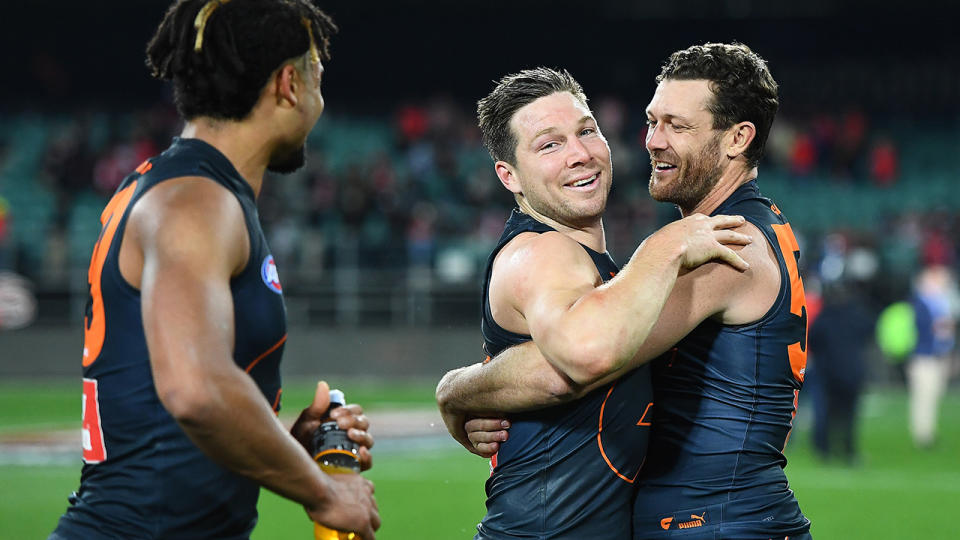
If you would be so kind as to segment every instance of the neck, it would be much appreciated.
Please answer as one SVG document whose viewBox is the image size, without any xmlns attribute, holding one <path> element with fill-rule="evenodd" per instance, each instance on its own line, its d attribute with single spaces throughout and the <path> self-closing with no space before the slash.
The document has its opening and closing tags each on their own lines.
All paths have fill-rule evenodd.
<svg viewBox="0 0 960 540">
<path fill-rule="evenodd" d="M 708 216 L 736 191 L 739 187 L 748 182 L 757 178 L 758 172 L 756 166 L 748 169 L 739 168 L 725 170 L 716 184 L 704 198 L 693 208 L 680 208 L 681 215 L 685 217 L 695 213 L 700 213 Z"/>
<path fill-rule="evenodd" d="M 263 138 L 262 131 L 248 122 L 210 119 L 205 117 L 199 117 L 187 122 L 180 136 L 184 138 L 194 138 L 206 142 L 224 154 L 244 180 L 250 185 L 255 195 L 259 195 L 262 186 L 264 173 L 270 158 L 269 152 Z"/>
<path fill-rule="evenodd" d="M 605 235 L 601 216 L 582 226 L 574 226 L 566 225 L 535 210 L 524 197 L 520 196 L 517 200 L 520 210 L 540 222 L 550 226 L 559 232 L 600 253 L 606 252 Z"/>
</svg>

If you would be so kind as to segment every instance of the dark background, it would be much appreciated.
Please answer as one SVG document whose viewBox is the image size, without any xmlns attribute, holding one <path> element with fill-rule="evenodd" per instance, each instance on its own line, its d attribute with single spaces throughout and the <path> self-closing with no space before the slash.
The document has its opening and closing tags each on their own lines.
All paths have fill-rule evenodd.
<svg viewBox="0 0 960 540">
<path fill-rule="evenodd" d="M 934 116 L 957 111 L 960 40 L 956 37 L 955 18 L 958 11 L 952 2 L 866 2 L 811 0 L 800 2 L 770 2 L 759 0 L 685 0 L 662 2 L 630 2 L 611 0 L 535 2 L 501 0 L 449 2 L 405 0 L 382 2 L 331 0 L 318 3 L 342 28 L 333 43 L 333 60 L 326 65 L 325 92 L 330 108 L 387 112 L 399 101 L 441 96 L 471 103 L 491 89 L 491 81 L 506 73 L 538 65 L 567 67 L 593 96 L 609 93 L 640 101 L 648 100 L 657 68 L 670 52 L 697 42 L 740 40 L 764 55 L 781 85 L 784 108 L 803 98 L 803 107 L 840 106 L 852 101 L 872 112 L 898 112 Z M 164 98 L 165 86 L 151 80 L 143 63 L 145 45 L 170 2 L 157 0 L 72 2 L 43 0 L 6 3 L 2 19 L 2 107 L 16 111 L 26 107 L 69 108 L 79 103 L 117 107 L 134 106 Z M 819 74 L 837 71 L 847 76 L 822 79 Z"/>
</svg>

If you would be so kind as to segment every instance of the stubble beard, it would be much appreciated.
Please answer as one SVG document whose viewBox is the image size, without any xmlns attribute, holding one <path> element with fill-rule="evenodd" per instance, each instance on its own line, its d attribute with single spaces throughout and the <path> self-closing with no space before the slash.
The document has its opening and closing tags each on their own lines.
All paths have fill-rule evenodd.
<svg viewBox="0 0 960 540">
<path fill-rule="evenodd" d="M 531 208 L 543 216 L 575 229 L 583 229 L 592 225 L 603 216 L 612 185 L 608 183 L 602 198 L 598 203 L 599 207 L 595 209 L 586 210 L 581 206 L 572 201 L 561 198 L 554 203 L 548 202 L 545 198 L 541 199 L 535 193 L 533 197 L 525 193 L 524 197 Z M 611 173 L 608 171 L 602 171 L 603 176 Z"/>
<path fill-rule="evenodd" d="M 693 160 L 682 166 L 676 179 L 668 186 L 658 185 L 655 179 L 655 166 L 651 163 L 652 169 L 649 184 L 649 191 L 654 200 L 676 204 L 681 210 L 688 211 L 699 205 L 716 185 L 722 173 L 722 169 L 718 161 L 721 135 L 718 134 L 702 147 Z M 667 157 L 660 153 L 650 155 L 655 162 L 660 157 Z"/>
<path fill-rule="evenodd" d="M 306 159 L 305 145 L 301 145 L 293 149 L 280 152 L 273 155 L 267 165 L 267 170 L 275 173 L 284 174 L 290 174 L 301 168 L 305 165 Z"/>
</svg>

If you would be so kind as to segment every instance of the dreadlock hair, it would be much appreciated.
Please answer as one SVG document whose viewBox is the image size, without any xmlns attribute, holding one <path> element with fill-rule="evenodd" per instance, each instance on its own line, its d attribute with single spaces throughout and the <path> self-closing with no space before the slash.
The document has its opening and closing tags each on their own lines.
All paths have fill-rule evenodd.
<svg viewBox="0 0 960 540">
<path fill-rule="evenodd" d="M 200 116 L 226 120 L 242 120 L 251 112 L 271 74 L 287 60 L 300 56 L 313 49 L 322 61 L 329 61 L 329 39 L 338 30 L 331 18 L 307 0 L 178 0 L 167 12 L 147 47 L 146 63 L 155 78 L 173 81 L 175 104 L 180 115 L 187 120 Z"/>
<path fill-rule="evenodd" d="M 770 129 L 779 106 L 778 87 L 769 70 L 765 60 L 744 44 L 706 43 L 675 52 L 668 59 L 656 79 L 658 83 L 664 80 L 707 80 L 713 96 L 707 107 L 713 117 L 713 129 L 726 129 L 742 121 L 752 122 L 756 128 L 756 136 L 744 153 L 750 167 L 756 166 L 761 158 Z"/>
<path fill-rule="evenodd" d="M 504 76 L 489 95 L 478 101 L 477 110 L 478 123 L 481 130 L 483 143 L 494 160 L 515 164 L 516 155 L 517 137 L 509 125 L 516 111 L 537 99 L 559 92 L 568 92 L 586 106 L 587 99 L 580 85 L 567 70 L 556 70 L 543 67 L 539 67 Z"/>
</svg>

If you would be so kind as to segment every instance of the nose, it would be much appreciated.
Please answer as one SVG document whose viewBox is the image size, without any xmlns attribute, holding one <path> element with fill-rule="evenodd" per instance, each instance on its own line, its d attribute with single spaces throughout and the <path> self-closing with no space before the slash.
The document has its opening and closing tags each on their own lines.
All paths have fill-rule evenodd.
<svg viewBox="0 0 960 540">
<path fill-rule="evenodd" d="M 648 152 L 656 150 L 663 150 L 668 147 L 665 134 L 661 128 L 662 123 L 657 123 L 656 125 L 648 127 L 645 143 Z"/>
<path fill-rule="evenodd" d="M 592 160 L 592 155 L 589 150 L 578 137 L 573 137 L 568 144 L 566 162 L 568 167 L 573 168 L 587 163 Z"/>
</svg>

